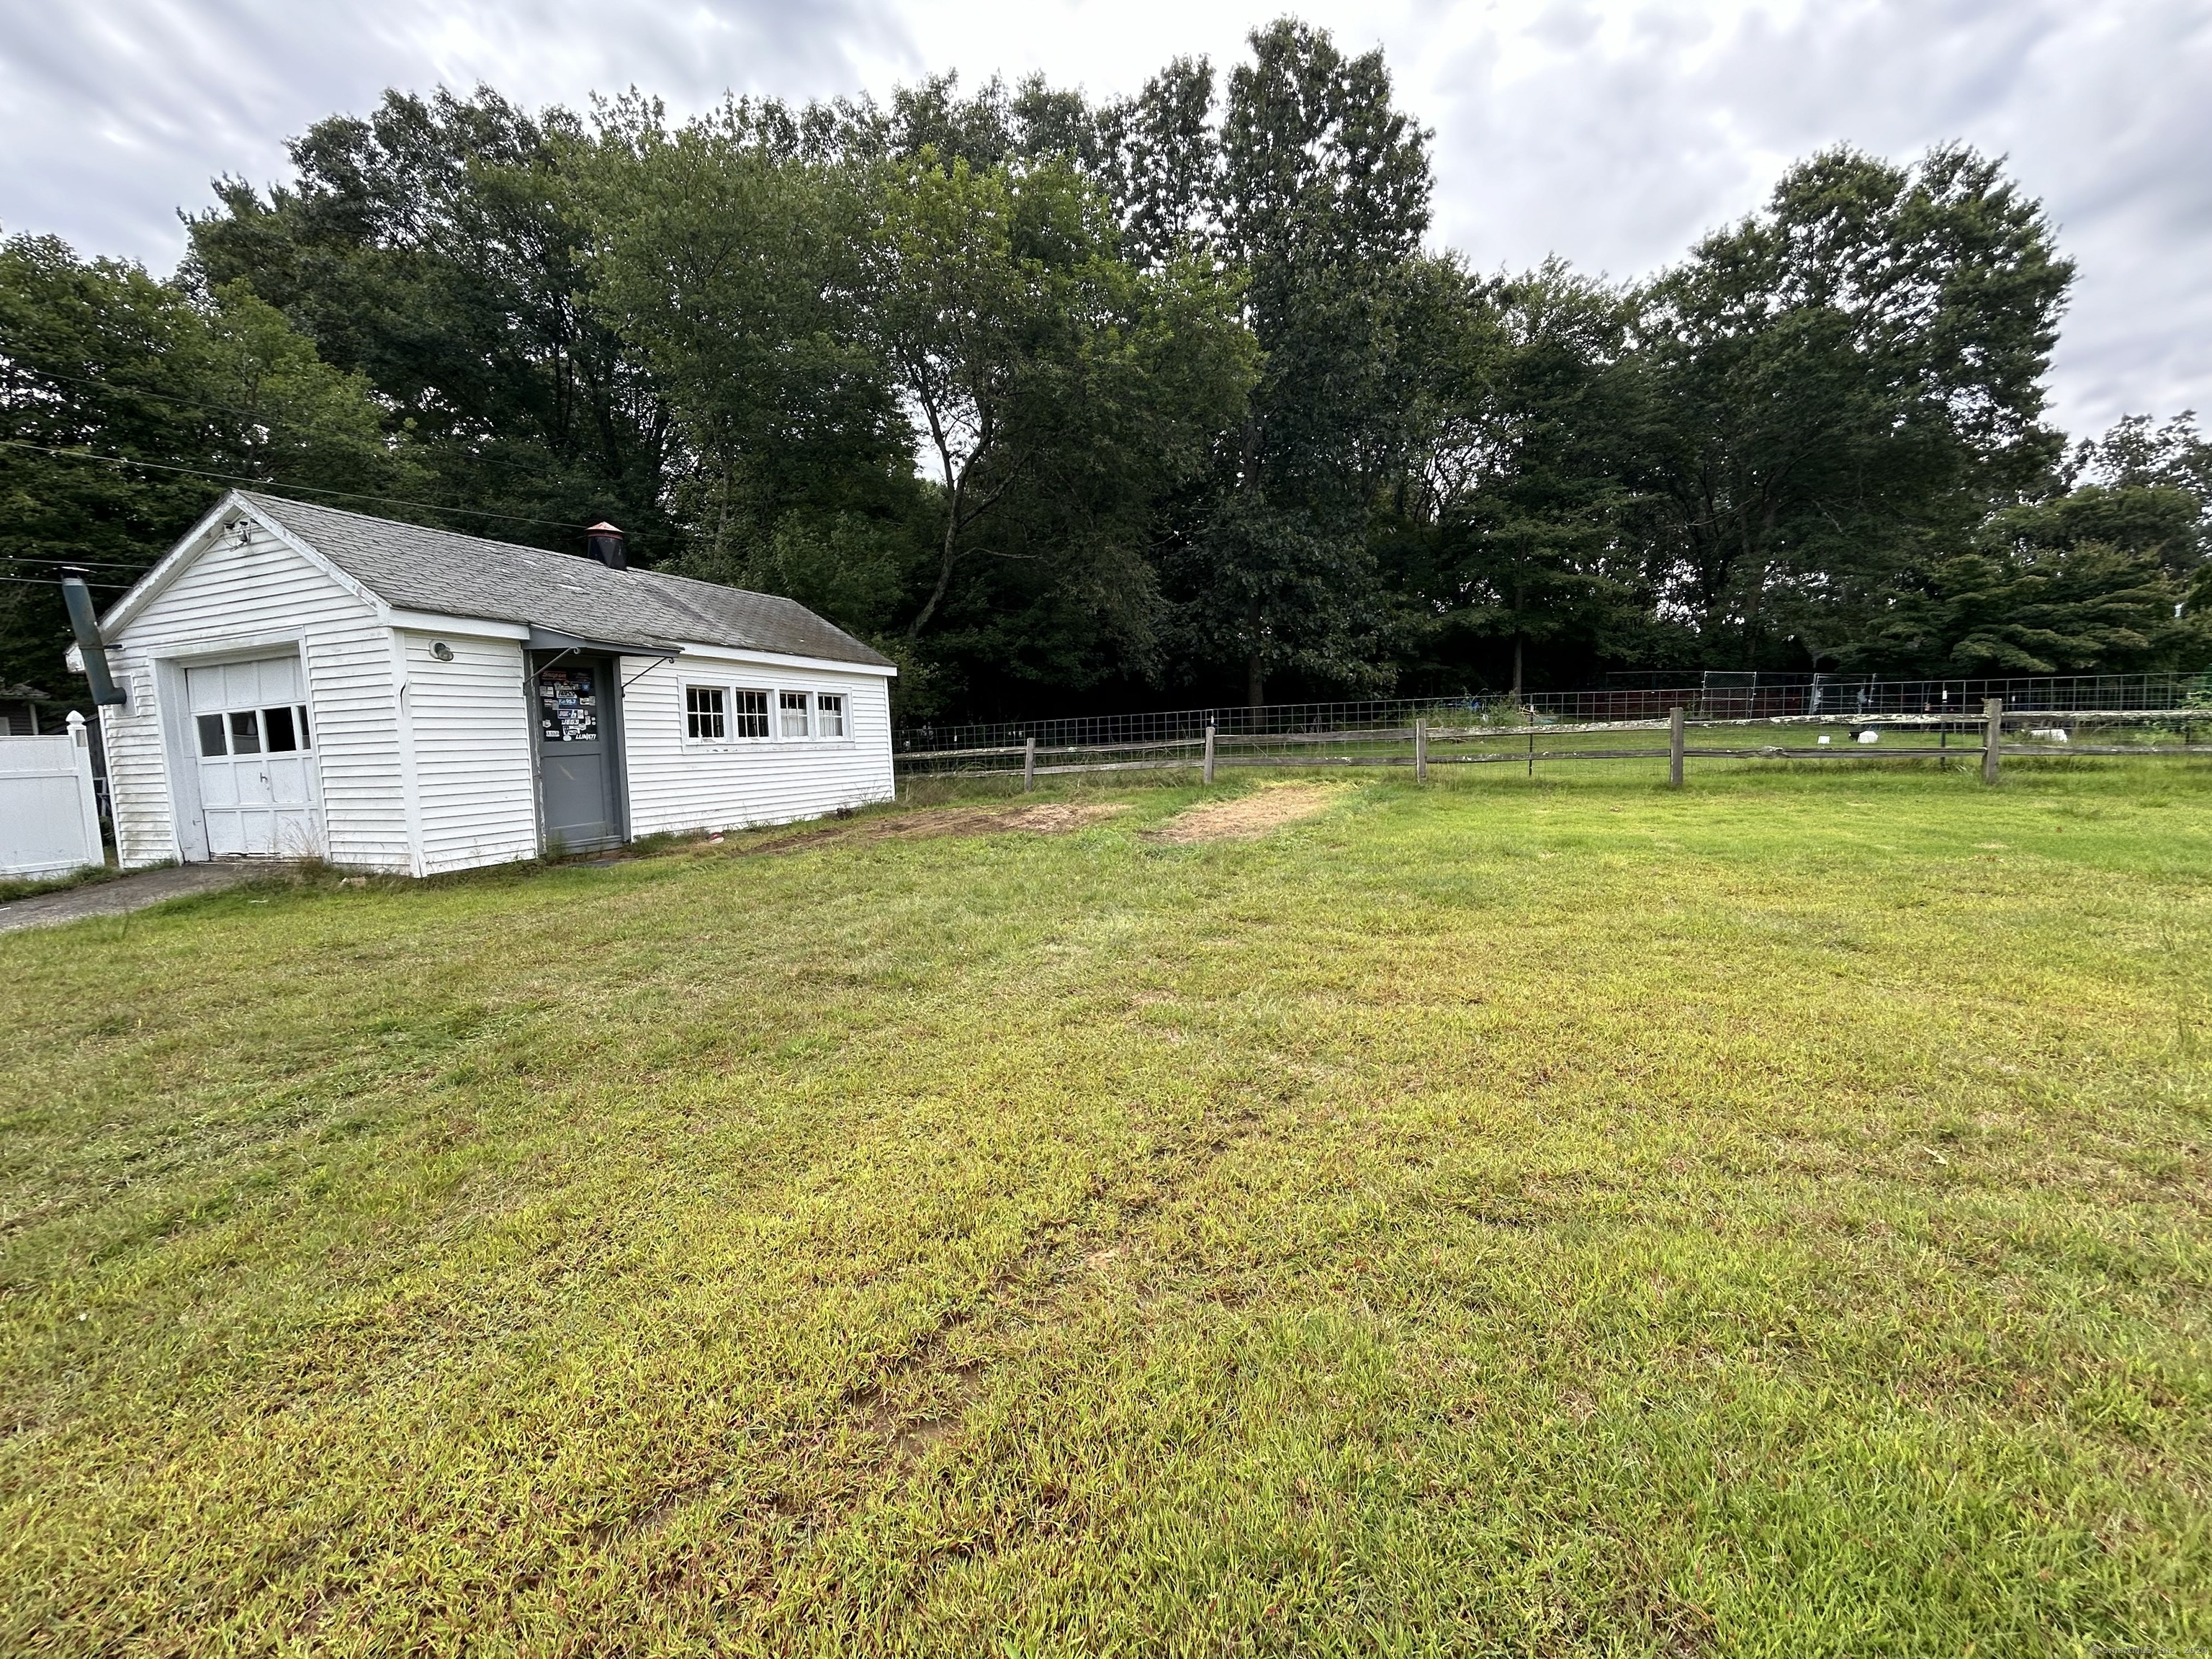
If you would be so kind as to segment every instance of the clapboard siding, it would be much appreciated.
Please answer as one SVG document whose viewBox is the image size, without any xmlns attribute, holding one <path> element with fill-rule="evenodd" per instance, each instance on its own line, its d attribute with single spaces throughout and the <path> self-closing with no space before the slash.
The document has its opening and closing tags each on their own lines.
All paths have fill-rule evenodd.
<svg viewBox="0 0 2212 1659">
<path fill-rule="evenodd" d="M 523 651 L 516 641 L 403 631 L 398 636 L 406 677 L 425 874 L 531 858 L 538 852 L 530 718 Z M 433 642 L 444 642 L 453 653 L 452 661 L 440 661 L 431 652 Z"/>
<path fill-rule="evenodd" d="M 622 703 L 631 834 L 726 829 L 789 822 L 894 798 L 888 686 L 884 676 L 814 669 L 761 667 L 690 653 L 673 663 L 624 659 L 621 674 L 629 685 Z M 842 739 L 741 740 L 702 744 L 686 742 L 684 688 L 692 685 L 841 693 L 848 698 L 848 736 Z M 771 730 L 778 714 L 771 696 Z"/>
<path fill-rule="evenodd" d="M 372 607 L 263 527 L 248 521 L 240 532 L 225 533 L 154 598 L 112 643 L 111 660 L 124 672 L 132 697 L 129 709 L 102 711 L 118 841 L 125 864 L 155 863 L 179 854 L 163 730 L 173 720 L 185 754 L 186 709 L 164 710 L 160 661 L 223 649 L 230 643 L 291 639 L 301 651 L 323 808 L 326 855 L 335 863 L 405 870 L 411 863 L 398 762 L 388 635 Z"/>
<path fill-rule="evenodd" d="M 335 863 L 394 871 L 411 870 L 412 856 L 397 729 L 398 694 L 392 676 L 388 629 L 372 624 L 309 635 L 306 656 L 311 701 L 325 733 L 318 737 L 329 858 Z"/>
<path fill-rule="evenodd" d="M 126 705 L 99 708 L 118 860 L 125 869 L 158 864 L 179 857 L 173 822 L 170 789 L 162 739 L 158 694 L 149 664 L 134 653 L 118 649 L 110 651 L 111 671 L 129 697 Z"/>
</svg>

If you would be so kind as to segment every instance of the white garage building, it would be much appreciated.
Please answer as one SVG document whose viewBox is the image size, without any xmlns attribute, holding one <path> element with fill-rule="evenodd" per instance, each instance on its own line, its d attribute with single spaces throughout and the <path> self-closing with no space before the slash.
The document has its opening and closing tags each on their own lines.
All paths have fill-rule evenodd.
<svg viewBox="0 0 2212 1659">
<path fill-rule="evenodd" d="M 100 635 L 125 703 L 101 709 L 115 830 L 125 866 L 244 856 L 324 856 L 336 864 L 424 875 L 558 853 L 603 848 L 654 832 L 731 828 L 800 819 L 893 796 L 888 659 L 791 600 L 623 566 L 619 532 L 593 535 L 597 559 L 536 550 L 245 492 L 232 492 L 101 620 Z"/>
</svg>

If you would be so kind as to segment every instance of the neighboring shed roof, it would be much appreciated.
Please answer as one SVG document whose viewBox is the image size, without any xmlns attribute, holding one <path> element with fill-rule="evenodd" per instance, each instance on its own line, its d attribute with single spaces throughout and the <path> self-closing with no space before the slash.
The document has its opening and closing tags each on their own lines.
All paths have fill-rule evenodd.
<svg viewBox="0 0 2212 1659">
<path fill-rule="evenodd" d="M 598 641 L 646 647 L 691 643 L 889 667 L 890 660 L 790 599 L 647 570 L 612 570 L 587 556 L 548 551 L 240 490 L 237 495 L 390 605 L 403 609 L 520 623 Z"/>
</svg>

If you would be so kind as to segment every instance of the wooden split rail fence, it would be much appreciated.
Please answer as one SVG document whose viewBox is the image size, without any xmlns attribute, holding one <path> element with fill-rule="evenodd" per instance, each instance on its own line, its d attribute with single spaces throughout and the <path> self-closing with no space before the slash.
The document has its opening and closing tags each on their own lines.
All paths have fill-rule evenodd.
<svg viewBox="0 0 2212 1659">
<path fill-rule="evenodd" d="M 1664 720 L 1454 726 L 1419 722 L 1406 728 L 1223 735 L 1209 726 L 1202 737 L 1123 744 L 1040 747 L 1035 740 L 995 747 L 899 752 L 895 758 L 903 774 L 1020 775 L 1026 791 L 1042 776 L 1157 770 L 1199 770 L 1208 783 L 1224 768 L 1411 767 L 1423 782 L 1433 766 L 1513 763 L 1589 761 L 1668 760 L 1671 785 L 1681 787 L 1688 760 L 1936 759 L 1940 763 L 1978 758 L 1985 782 L 1999 777 L 2007 723 L 2032 727 L 2035 737 L 2012 744 L 2013 753 L 2212 756 L 2212 745 L 2194 743 L 2196 720 L 2212 727 L 2212 711 L 2008 711 L 1992 697 L 1977 720 L 1930 714 L 1826 714 L 1689 720 L 1679 706 Z M 1818 727 L 1862 732 L 1935 735 L 1936 742 L 1870 750 L 1860 742 L 1804 744 L 1785 741 L 1801 729 Z M 2180 732 L 2180 743 L 2075 744 L 2071 734 L 2083 727 L 2128 726 Z M 1747 737 L 1754 728 L 1786 740 L 1745 744 L 1690 743 L 1691 731 L 1737 732 Z M 1601 741 L 1612 733 L 1666 732 L 1667 747 L 1613 745 Z M 1589 746 L 1559 746 L 1569 737 L 1599 740 Z M 1979 740 L 1952 744 L 1954 734 Z"/>
</svg>

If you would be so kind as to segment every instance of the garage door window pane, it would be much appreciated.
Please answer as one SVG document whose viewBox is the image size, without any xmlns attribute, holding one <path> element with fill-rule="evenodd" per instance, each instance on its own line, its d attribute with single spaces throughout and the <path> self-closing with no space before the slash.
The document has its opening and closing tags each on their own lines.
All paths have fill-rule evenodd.
<svg viewBox="0 0 2212 1659">
<path fill-rule="evenodd" d="M 299 747 L 303 750 L 312 749 L 307 707 L 302 705 L 295 706 L 296 726 Z"/>
<path fill-rule="evenodd" d="M 271 753 L 293 753 L 299 746 L 295 734 L 293 709 L 286 706 L 262 710 L 267 750 Z"/>
<path fill-rule="evenodd" d="M 223 717 L 219 714 L 203 714 L 197 717 L 201 751 L 204 757 L 222 757 L 227 752 Z"/>
<path fill-rule="evenodd" d="M 261 751 L 258 713 L 251 709 L 232 712 L 228 717 L 232 752 L 236 755 L 257 754 Z"/>
</svg>

